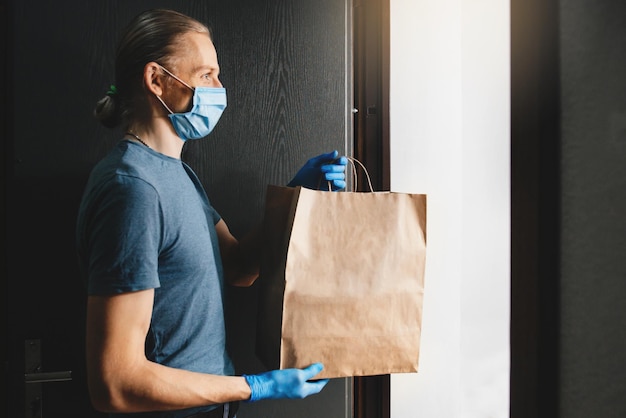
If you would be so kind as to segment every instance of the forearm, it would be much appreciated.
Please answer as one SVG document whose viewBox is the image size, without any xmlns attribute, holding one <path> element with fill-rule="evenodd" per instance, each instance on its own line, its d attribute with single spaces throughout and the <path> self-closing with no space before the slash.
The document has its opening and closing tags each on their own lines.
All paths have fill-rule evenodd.
<svg viewBox="0 0 626 418">
<path fill-rule="evenodd" d="M 172 368 L 145 360 L 136 366 L 108 372 L 101 372 L 92 374 L 89 379 L 92 402 L 97 409 L 102 411 L 123 413 L 161 410 L 175 410 L 249 399 L 250 395 L 250 388 L 243 377 L 210 375 Z"/>
<path fill-rule="evenodd" d="M 95 409 L 106 412 L 125 413 L 184 409 L 234 401 L 302 397 L 319 392 L 326 381 L 306 382 L 321 370 L 321 364 L 304 370 L 293 369 L 269 372 L 261 375 L 243 377 L 211 375 L 173 368 L 150 361 L 145 354 L 146 333 L 150 325 L 154 290 L 149 289 L 110 296 L 89 296 L 87 308 L 86 361 L 89 392 Z"/>
<path fill-rule="evenodd" d="M 145 354 L 145 345 L 146 337 L 151 321 L 154 289 L 107 296 L 89 296 L 87 307 L 86 346 L 86 361 L 89 390 L 92 402 L 96 409 L 109 412 L 131 412 L 179 409 L 245 399 L 250 396 L 250 388 L 242 377 L 216 376 L 172 368 L 148 360 Z"/>
</svg>

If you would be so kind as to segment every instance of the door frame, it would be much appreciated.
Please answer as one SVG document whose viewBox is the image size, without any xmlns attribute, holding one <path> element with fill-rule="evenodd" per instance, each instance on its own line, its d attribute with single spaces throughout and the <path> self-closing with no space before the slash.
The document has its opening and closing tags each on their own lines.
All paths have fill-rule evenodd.
<svg viewBox="0 0 626 418">
<path fill-rule="evenodd" d="M 390 0 L 353 0 L 353 45 L 354 99 L 354 156 L 366 166 L 375 191 L 388 191 L 390 187 L 389 100 L 390 42 Z M 353 377 L 353 396 L 354 418 L 390 418 L 390 375 Z M 357 185 L 366 185 L 367 181 L 363 172 L 359 171 L 357 178 Z"/>
<path fill-rule="evenodd" d="M 389 86 L 390 52 L 390 0 L 354 0 L 354 34 L 353 38 L 354 84 L 354 103 L 355 107 L 354 130 L 354 147 L 355 157 L 367 167 L 374 189 L 388 191 L 390 187 L 389 122 Z M 359 184 L 365 184 L 359 176 Z"/>
<path fill-rule="evenodd" d="M 511 329 L 510 417 L 554 417 L 559 415 L 559 350 L 560 300 L 559 295 L 560 263 L 560 135 L 559 26 L 559 3 L 552 0 L 512 0 L 511 5 L 511 199 Z"/>
</svg>

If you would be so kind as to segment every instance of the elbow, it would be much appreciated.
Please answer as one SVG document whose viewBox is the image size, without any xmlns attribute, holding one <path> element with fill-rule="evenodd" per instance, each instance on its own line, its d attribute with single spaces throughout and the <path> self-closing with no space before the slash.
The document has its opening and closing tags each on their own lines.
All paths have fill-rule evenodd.
<svg viewBox="0 0 626 418">
<path fill-rule="evenodd" d="M 88 384 L 90 401 L 94 409 L 100 412 L 107 413 L 120 413 L 129 412 L 128 404 L 124 399 L 123 390 L 111 382 L 107 382 L 103 380 L 98 380 L 90 379 Z"/>
<path fill-rule="evenodd" d="M 112 413 L 117 412 L 115 405 L 114 399 L 110 394 L 103 390 L 90 387 L 89 390 L 90 400 L 92 405 L 94 409 L 100 412 L 107 413 Z"/>
<path fill-rule="evenodd" d="M 259 277 L 260 269 L 256 264 L 245 263 L 241 262 L 236 262 L 231 259 L 223 262 L 224 276 L 225 281 L 230 285 L 236 287 L 249 287 L 253 285 L 258 277 Z"/>
<path fill-rule="evenodd" d="M 249 287 L 253 285 L 258 277 L 258 273 L 249 273 L 247 274 L 242 273 L 238 274 L 234 274 L 227 276 L 227 281 L 231 286 L 238 287 Z"/>
<path fill-rule="evenodd" d="M 99 394 L 90 394 L 91 404 L 96 411 L 104 413 L 113 413 L 117 412 L 116 409 L 110 401 L 104 397 Z"/>
</svg>

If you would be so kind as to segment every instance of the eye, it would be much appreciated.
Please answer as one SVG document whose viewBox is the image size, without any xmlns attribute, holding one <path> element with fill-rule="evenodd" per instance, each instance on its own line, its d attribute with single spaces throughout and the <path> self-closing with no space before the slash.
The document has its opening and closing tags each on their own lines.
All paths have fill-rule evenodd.
<svg viewBox="0 0 626 418">
<path fill-rule="evenodd" d="M 214 86 L 219 87 L 221 86 L 218 76 L 219 78 L 219 71 L 215 70 L 211 70 L 206 73 L 202 73 L 200 77 L 201 81 L 202 84 L 208 86 Z"/>
</svg>

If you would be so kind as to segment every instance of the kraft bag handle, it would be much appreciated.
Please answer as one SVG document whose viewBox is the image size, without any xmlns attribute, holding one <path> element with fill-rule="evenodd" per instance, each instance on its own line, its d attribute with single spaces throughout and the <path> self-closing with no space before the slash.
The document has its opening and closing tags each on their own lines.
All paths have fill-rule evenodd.
<svg viewBox="0 0 626 418">
<path fill-rule="evenodd" d="M 352 169 L 354 181 L 354 185 L 353 190 L 354 192 L 358 191 L 357 170 L 356 164 L 357 165 L 358 164 L 363 170 L 366 176 L 369 188 L 369 192 L 373 192 L 373 188 L 372 186 L 371 179 L 367 170 L 363 163 L 361 163 L 358 159 L 351 157 L 346 157 L 348 160 L 352 165 Z"/>
<path fill-rule="evenodd" d="M 373 188 L 372 186 L 371 179 L 367 170 L 363 163 L 361 163 L 358 159 L 351 157 L 346 157 L 349 162 L 351 166 L 354 181 L 353 184 L 353 192 L 358 191 L 357 170 L 357 164 L 362 168 L 366 176 L 369 188 L 369 192 L 373 192 Z M 332 192 L 332 185 L 330 181 L 328 181 L 328 190 Z"/>
</svg>

